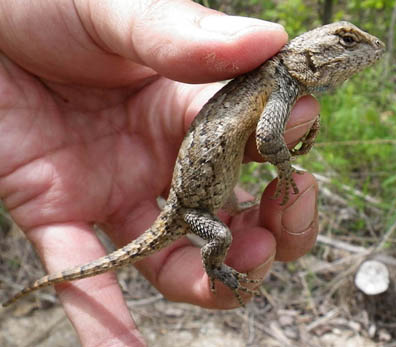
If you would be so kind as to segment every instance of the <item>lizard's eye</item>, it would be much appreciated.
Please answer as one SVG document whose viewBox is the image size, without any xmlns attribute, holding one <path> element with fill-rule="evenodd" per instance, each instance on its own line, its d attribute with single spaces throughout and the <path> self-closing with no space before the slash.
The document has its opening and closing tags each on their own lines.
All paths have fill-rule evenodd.
<svg viewBox="0 0 396 347">
<path fill-rule="evenodd" d="M 348 48 L 352 47 L 357 44 L 357 42 L 354 36 L 350 35 L 344 35 L 343 37 L 342 35 L 340 42 L 344 47 Z"/>
</svg>

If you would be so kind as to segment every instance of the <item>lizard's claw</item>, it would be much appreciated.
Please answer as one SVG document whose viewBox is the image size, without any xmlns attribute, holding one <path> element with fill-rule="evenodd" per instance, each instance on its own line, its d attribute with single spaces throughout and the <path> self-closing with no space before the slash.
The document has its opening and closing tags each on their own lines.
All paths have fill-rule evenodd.
<svg viewBox="0 0 396 347">
<path fill-rule="evenodd" d="M 282 206 L 286 204 L 288 202 L 290 193 L 290 188 L 292 188 L 294 194 L 298 194 L 299 190 L 292 176 L 294 174 L 292 173 L 301 174 L 305 171 L 298 170 L 290 166 L 286 172 L 285 174 L 284 170 L 279 170 L 279 173 L 278 180 L 275 192 L 273 197 L 274 199 L 278 199 L 282 194 L 283 196 L 281 203 Z"/>
<path fill-rule="evenodd" d="M 240 294 L 240 291 L 253 295 L 260 295 L 259 291 L 248 288 L 242 285 L 241 282 L 246 283 L 254 284 L 258 284 L 262 281 L 258 279 L 250 279 L 247 274 L 241 273 L 228 266 L 224 264 L 220 268 L 214 269 L 211 272 L 212 276 L 209 277 L 211 291 L 215 294 L 215 281 L 216 279 L 220 281 L 227 286 L 232 290 L 240 305 L 240 306 L 244 306 L 244 303 Z"/>
</svg>

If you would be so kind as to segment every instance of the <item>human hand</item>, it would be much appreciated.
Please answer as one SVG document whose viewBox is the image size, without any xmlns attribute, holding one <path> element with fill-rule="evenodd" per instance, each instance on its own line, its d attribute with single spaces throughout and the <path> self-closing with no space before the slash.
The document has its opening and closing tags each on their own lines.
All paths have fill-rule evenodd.
<svg viewBox="0 0 396 347">
<path fill-rule="evenodd" d="M 5 0 L 0 3 L 0 163 L 0 195 L 13 218 L 36 247 L 47 270 L 51 273 L 96 259 L 106 253 L 92 229 L 93 222 L 100 224 L 118 247 L 128 243 L 149 227 L 159 212 L 155 198 L 167 191 L 178 149 L 190 122 L 219 85 L 189 85 L 173 81 L 200 83 L 226 79 L 253 69 L 278 51 L 286 41 L 286 35 L 281 28 L 259 20 L 225 16 L 188 1 L 47 1 L 19 2 Z M 274 256 L 281 260 L 292 260 L 302 255 L 312 246 L 317 232 L 316 203 L 316 185 L 309 174 L 295 177 L 300 190 L 285 207 L 272 200 L 273 184 L 264 192 L 260 209 L 253 209 L 233 218 L 223 216 L 233 230 L 234 240 L 227 263 L 242 272 L 255 269 L 255 275 L 264 275 L 269 269 Z M 135 346 L 143 344 L 124 301 L 114 275 L 108 274 L 56 286 L 59 297 L 84 346 L 113 344 Z M 216 297 L 210 292 L 198 249 L 184 239 L 135 265 L 167 298 L 213 308 L 231 308 L 237 305 L 232 292 L 218 283 Z M 311 98 L 306 97 L 296 104 L 289 124 L 288 143 L 294 143 L 303 135 L 318 112 L 317 103 Z M 252 140 L 247 147 L 247 158 L 259 159 Z"/>
</svg>

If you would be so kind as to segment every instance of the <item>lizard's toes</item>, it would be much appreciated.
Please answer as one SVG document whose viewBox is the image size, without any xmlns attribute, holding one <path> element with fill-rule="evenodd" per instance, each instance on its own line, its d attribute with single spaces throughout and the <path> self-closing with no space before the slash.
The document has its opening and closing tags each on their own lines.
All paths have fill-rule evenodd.
<svg viewBox="0 0 396 347">
<path fill-rule="evenodd" d="M 258 284 L 262 281 L 258 279 L 252 279 L 248 278 L 247 274 L 239 272 L 228 266 L 223 264 L 220 268 L 214 269 L 211 271 L 213 275 L 209 276 L 210 282 L 211 291 L 214 292 L 214 278 L 220 281 L 227 286 L 232 290 L 240 305 L 244 307 L 244 304 L 240 292 L 244 292 L 253 295 L 260 295 L 259 291 L 247 287 L 241 284 L 243 283 Z"/>
<path fill-rule="evenodd" d="M 292 168 L 292 169 L 289 174 L 288 174 L 284 176 L 279 176 L 275 192 L 273 198 L 277 199 L 281 196 L 282 196 L 282 200 L 280 204 L 280 205 L 284 205 L 288 202 L 290 193 L 291 188 L 292 189 L 294 194 L 298 194 L 299 190 L 296 183 L 292 176 L 293 173 L 302 174 L 305 172 L 303 171 Z"/>
</svg>

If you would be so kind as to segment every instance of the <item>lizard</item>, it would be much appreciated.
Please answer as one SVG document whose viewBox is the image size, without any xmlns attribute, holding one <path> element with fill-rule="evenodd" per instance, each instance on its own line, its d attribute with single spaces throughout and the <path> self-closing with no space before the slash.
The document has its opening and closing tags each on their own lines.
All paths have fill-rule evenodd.
<svg viewBox="0 0 396 347">
<path fill-rule="evenodd" d="M 318 27 L 299 36 L 289 42 L 274 56 L 253 70 L 234 78 L 214 95 L 202 108 L 193 121 L 181 145 L 176 161 L 168 197 L 164 207 L 151 227 L 133 241 L 118 250 L 86 264 L 42 277 L 4 302 L 2 306 L 7 306 L 26 294 L 43 287 L 96 275 L 125 265 L 134 263 L 162 249 L 188 233 L 196 234 L 207 242 L 201 249 L 203 265 L 210 282 L 210 289 L 215 293 L 215 280 L 220 281 L 232 290 L 240 305 L 244 305 L 240 293 L 258 294 L 248 287 L 247 283 L 258 284 L 258 280 L 249 278 L 247 274 L 239 272 L 223 263 L 232 240 L 231 230 L 216 217 L 216 212 L 223 207 L 235 203 L 236 199 L 233 190 L 238 180 L 246 142 L 255 130 L 257 148 L 262 157 L 277 167 L 278 179 L 274 198 L 282 197 L 281 204 L 287 204 L 291 191 L 299 193 L 292 175 L 297 171 L 291 164 L 292 157 L 310 152 L 319 129 L 319 116 L 304 138 L 299 149 L 288 149 L 282 135 L 291 110 L 298 98 L 304 95 L 321 93 L 334 88 L 356 73 L 373 64 L 384 54 L 385 46 L 379 39 L 361 30 L 350 22 L 342 21 Z"/>
</svg>

